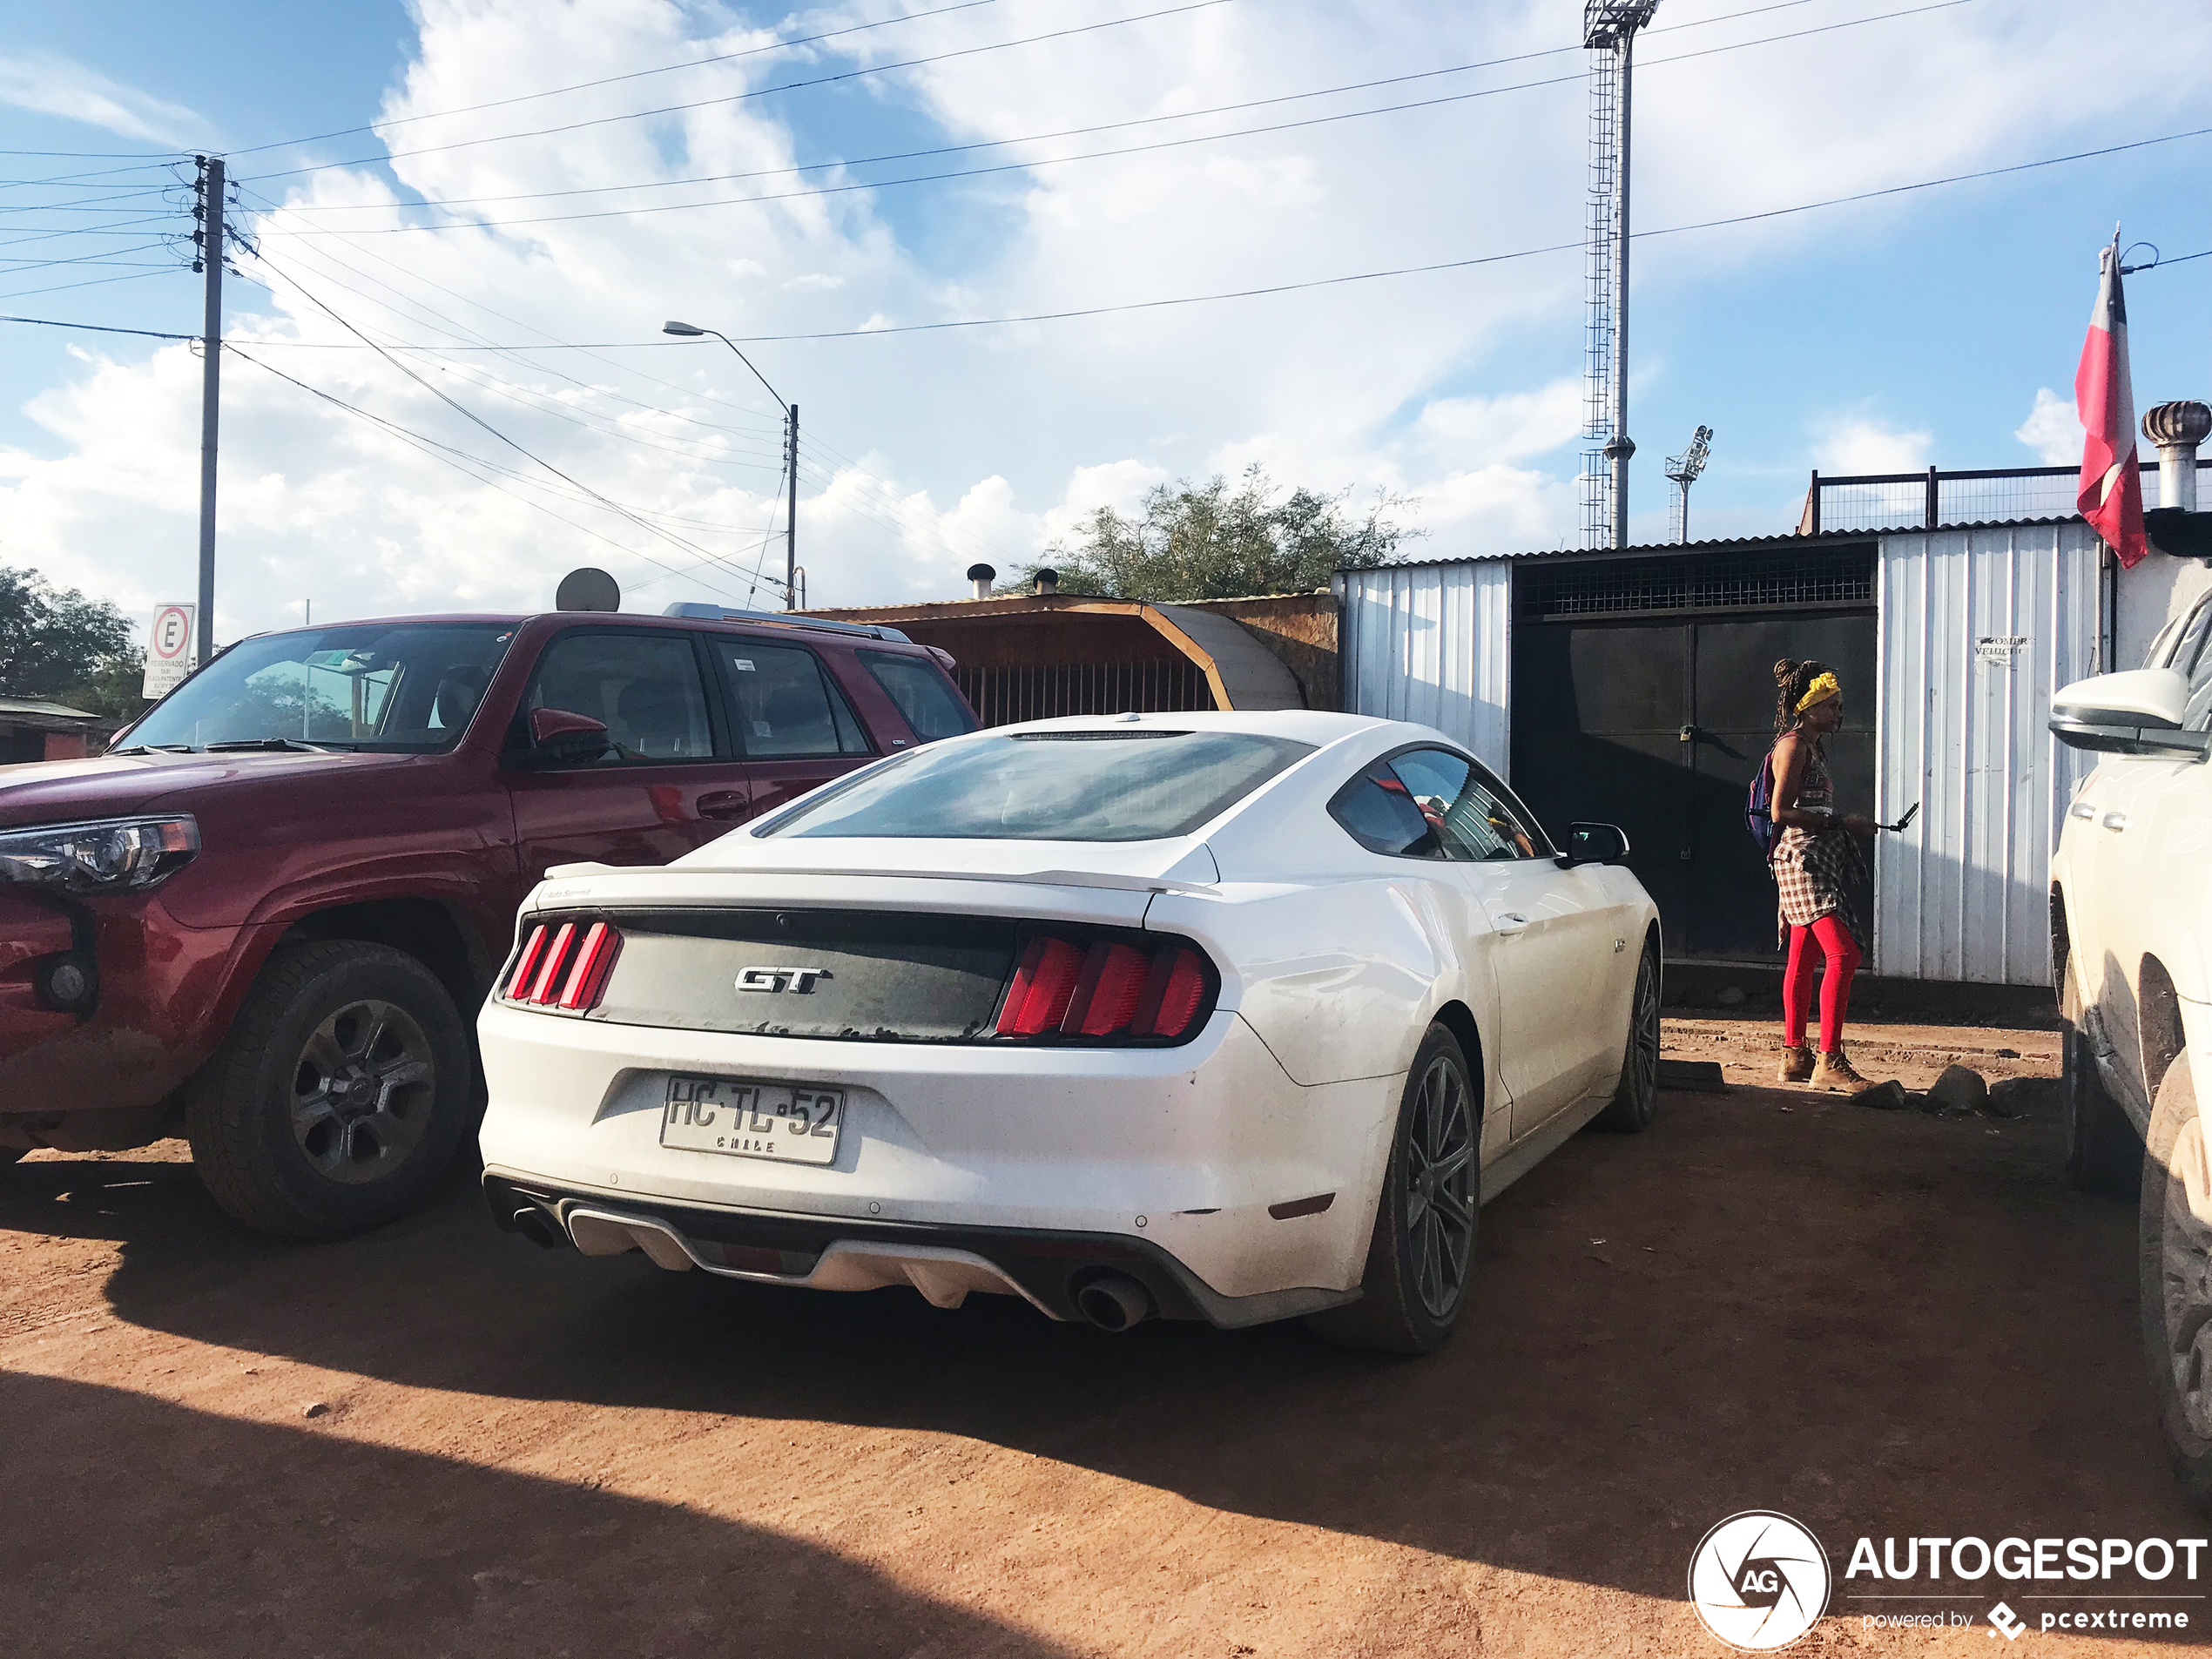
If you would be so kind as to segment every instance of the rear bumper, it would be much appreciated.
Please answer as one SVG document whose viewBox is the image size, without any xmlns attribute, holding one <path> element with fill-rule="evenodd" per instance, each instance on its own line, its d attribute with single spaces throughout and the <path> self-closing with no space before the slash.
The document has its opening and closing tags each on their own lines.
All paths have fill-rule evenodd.
<svg viewBox="0 0 2212 1659">
<path fill-rule="evenodd" d="M 1402 1078 L 1301 1087 L 1235 1014 L 1217 1013 L 1199 1037 L 1177 1049 L 1094 1049 L 823 1041 L 628 1026 L 553 1016 L 492 1001 L 477 1025 L 490 1101 L 479 1137 L 488 1175 L 520 1190 L 625 1214 L 720 1217 L 718 1227 L 808 1222 L 853 1238 L 904 1227 L 928 1236 L 1089 1239 L 1190 1275 L 1184 1298 L 1203 1317 L 1238 1324 L 1213 1305 L 1285 1291 L 1349 1292 L 1360 1280 Z M 807 1165 L 662 1146 L 659 1138 L 671 1073 L 832 1086 L 846 1092 L 844 1129 L 832 1164 Z M 1109 1258 L 1062 1256 L 1048 1296 L 1033 1271 L 1003 1264 L 1018 1288 L 1048 1310 L 1065 1305 L 1069 1264 L 1098 1266 Z M 733 1242 L 671 1221 L 685 1238 Z M 1153 1287 L 1164 1308 L 1171 1285 Z"/>
<path fill-rule="evenodd" d="M 1017 1294 L 1052 1319 L 1078 1321 L 1076 1292 L 1095 1277 L 1119 1273 L 1144 1285 L 1160 1317 L 1238 1328 L 1321 1311 L 1352 1299 L 1352 1292 L 1304 1287 L 1237 1298 L 1220 1296 L 1164 1250 L 1145 1239 L 1076 1232 L 908 1224 L 708 1208 L 575 1194 L 487 1173 L 482 1184 L 496 1224 L 550 1245 L 567 1239 L 593 1255 L 641 1249 L 664 1268 L 696 1267 L 723 1277 L 816 1290 L 862 1291 L 905 1282 L 939 1306 L 957 1306 L 970 1291 Z"/>
</svg>

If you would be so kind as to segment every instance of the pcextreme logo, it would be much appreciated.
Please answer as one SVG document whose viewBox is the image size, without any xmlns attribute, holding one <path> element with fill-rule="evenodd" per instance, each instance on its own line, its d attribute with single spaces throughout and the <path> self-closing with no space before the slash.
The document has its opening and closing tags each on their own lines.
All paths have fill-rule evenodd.
<svg viewBox="0 0 2212 1659">
<path fill-rule="evenodd" d="M 1733 1514 L 1709 1530 L 1694 1552 L 1689 1575 L 1689 1596 L 1708 1629 L 1721 1641 L 1740 1650 L 1767 1653 L 1789 1646 L 1810 1630 L 1827 1608 L 1832 1579 L 1826 1553 L 1808 1528 L 1780 1513 L 1757 1510 Z"/>
</svg>

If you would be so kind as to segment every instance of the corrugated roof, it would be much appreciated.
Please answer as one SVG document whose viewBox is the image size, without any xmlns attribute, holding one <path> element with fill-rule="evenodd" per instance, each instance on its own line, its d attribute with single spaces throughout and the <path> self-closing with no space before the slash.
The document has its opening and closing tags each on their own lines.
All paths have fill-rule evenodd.
<svg viewBox="0 0 2212 1659">
<path fill-rule="evenodd" d="M 1398 562 L 1383 568 L 1404 569 L 1480 563 L 1538 559 L 1651 557 L 1699 552 L 1771 550 L 1864 543 L 1887 536 L 1930 534 L 1927 526 L 1898 525 L 1877 529 L 1824 531 L 1814 536 L 1789 531 L 1762 536 L 1723 538 L 1614 548 L 1581 548 L 1538 549 L 1515 552 L 1471 554 Z M 2077 514 L 2054 516 L 1940 523 L 1933 528 L 1936 532 L 2039 527 L 2084 523 Z"/>
<path fill-rule="evenodd" d="M 0 717 L 13 715 L 67 719 L 96 720 L 102 717 L 95 713 L 44 699 L 15 698 L 0 696 Z"/>
</svg>

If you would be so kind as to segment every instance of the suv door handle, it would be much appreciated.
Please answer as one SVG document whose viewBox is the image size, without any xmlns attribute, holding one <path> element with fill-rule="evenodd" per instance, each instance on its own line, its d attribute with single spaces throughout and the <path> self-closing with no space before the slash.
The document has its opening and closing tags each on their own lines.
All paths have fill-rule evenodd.
<svg viewBox="0 0 2212 1659">
<path fill-rule="evenodd" d="M 720 820 L 739 819 L 746 815 L 748 805 L 747 796 L 741 791 L 718 791 L 703 794 L 698 799 L 697 808 L 701 817 Z"/>
<path fill-rule="evenodd" d="M 2094 819 L 2095 815 L 2095 809 L 2093 803 L 2086 799 L 2078 799 L 2069 807 L 2069 816 L 2084 820 Z"/>
<path fill-rule="evenodd" d="M 2128 817 L 2125 812 L 2115 810 L 2105 813 L 2101 820 L 2101 827 L 2116 833 L 2124 831 L 2128 824 Z"/>
<path fill-rule="evenodd" d="M 1503 936 L 1515 936 L 1525 931 L 1529 921 L 1526 915 L 1516 913 L 1503 913 L 1496 918 L 1496 931 Z"/>
</svg>

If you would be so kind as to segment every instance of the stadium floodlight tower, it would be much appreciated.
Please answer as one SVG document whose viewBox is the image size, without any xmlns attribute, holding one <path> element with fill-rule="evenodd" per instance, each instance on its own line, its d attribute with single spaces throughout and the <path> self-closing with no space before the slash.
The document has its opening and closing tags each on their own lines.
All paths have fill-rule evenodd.
<svg viewBox="0 0 2212 1659">
<path fill-rule="evenodd" d="M 1688 448 L 1682 454 L 1667 459 L 1664 475 L 1678 487 L 1670 517 L 1669 540 L 1682 544 L 1688 542 L 1688 505 L 1689 488 L 1703 472 L 1709 458 L 1712 428 L 1703 424 L 1696 428 Z"/>
<path fill-rule="evenodd" d="M 1630 102 L 1633 38 L 1649 21 L 1659 0 L 1585 0 L 1585 44 L 1591 55 L 1588 269 L 1587 383 L 1581 501 L 1584 542 L 1592 547 L 1628 544 L 1628 464 L 1635 448 L 1627 433 L 1627 381 Z"/>
</svg>

